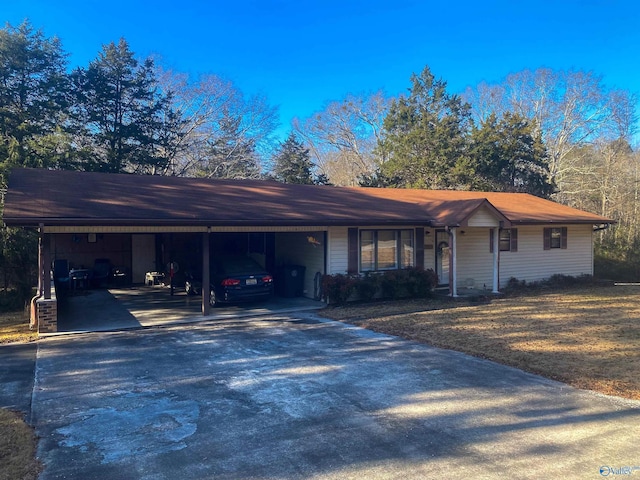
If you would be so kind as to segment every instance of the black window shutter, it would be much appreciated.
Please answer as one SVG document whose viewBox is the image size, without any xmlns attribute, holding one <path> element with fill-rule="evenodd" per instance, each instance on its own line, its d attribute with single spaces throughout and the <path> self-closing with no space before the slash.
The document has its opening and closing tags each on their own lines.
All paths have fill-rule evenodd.
<svg viewBox="0 0 640 480">
<path fill-rule="evenodd" d="M 424 269 L 424 239 L 425 235 L 423 227 L 419 227 L 415 229 L 415 265 L 417 268 Z"/>
<path fill-rule="evenodd" d="M 348 228 L 348 267 L 347 272 L 350 274 L 358 274 L 358 261 L 359 241 L 358 228 Z"/>
<path fill-rule="evenodd" d="M 551 248 L 551 228 L 544 228 L 543 233 L 544 243 L 543 241 L 544 246 L 544 250 L 550 250 Z"/>
<path fill-rule="evenodd" d="M 567 227 L 562 227 L 561 230 L 561 249 L 567 249 Z"/>
<path fill-rule="evenodd" d="M 489 243 L 490 253 L 493 253 L 494 251 L 495 246 L 494 245 L 494 233 L 495 229 L 491 228 L 490 230 L 489 228 Z"/>
<path fill-rule="evenodd" d="M 518 230 L 515 228 L 511 228 L 510 231 L 510 251 L 513 252 L 517 252 L 518 246 Z"/>
</svg>

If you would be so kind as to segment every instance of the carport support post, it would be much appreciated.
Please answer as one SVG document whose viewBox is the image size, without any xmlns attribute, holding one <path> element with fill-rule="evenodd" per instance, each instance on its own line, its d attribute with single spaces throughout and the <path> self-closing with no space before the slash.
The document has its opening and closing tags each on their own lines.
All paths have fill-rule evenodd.
<svg viewBox="0 0 640 480">
<path fill-rule="evenodd" d="M 208 316 L 210 313 L 210 244 L 210 228 L 208 228 L 206 232 L 202 234 L 202 262 L 203 260 L 202 269 L 202 312 L 203 316 Z"/>
<path fill-rule="evenodd" d="M 493 232 L 493 278 L 492 293 L 499 293 L 499 250 L 500 252 L 499 243 L 499 229 L 494 227 Z"/>
<path fill-rule="evenodd" d="M 50 241 L 49 235 L 43 233 L 43 227 L 40 230 L 40 277 L 39 281 L 42 282 L 42 288 L 40 292 L 45 299 L 51 299 L 52 294 L 51 287 L 51 270 Z"/>
</svg>

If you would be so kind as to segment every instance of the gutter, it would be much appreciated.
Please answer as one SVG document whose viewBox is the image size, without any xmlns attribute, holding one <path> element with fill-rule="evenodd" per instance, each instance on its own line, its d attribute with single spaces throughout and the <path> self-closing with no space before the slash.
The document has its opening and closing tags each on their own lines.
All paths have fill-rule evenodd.
<svg viewBox="0 0 640 480">
<path fill-rule="evenodd" d="M 186 220 L 164 219 L 133 219 L 95 218 L 91 219 L 71 218 L 33 218 L 29 219 L 14 217 L 3 217 L 4 224 L 8 226 L 17 227 L 36 228 L 43 224 L 49 227 L 83 227 L 87 228 L 116 227 L 213 227 L 290 227 L 347 226 L 388 225 L 390 226 L 424 225 L 432 228 L 436 226 L 430 219 L 420 219 L 402 218 L 398 219 L 380 218 L 363 219 L 359 218 L 333 220 L 324 218 L 301 220 L 278 219 L 270 220 L 214 220 L 208 219 Z"/>
<path fill-rule="evenodd" d="M 593 232 L 596 232 L 606 230 L 611 226 L 611 223 L 606 223 L 595 226 L 594 225 Z"/>
<path fill-rule="evenodd" d="M 529 225 L 533 226 L 542 225 L 570 225 L 589 224 L 593 225 L 599 220 L 589 219 L 556 219 L 552 220 L 512 220 L 511 222 L 514 227 L 520 225 L 525 226 Z M 601 225 L 608 225 L 616 223 L 614 220 L 607 219 L 603 219 L 607 221 L 599 224 Z"/>
<path fill-rule="evenodd" d="M 30 300 L 30 323 L 29 327 L 31 331 L 39 329 L 37 307 L 37 301 L 45 296 L 44 293 L 44 280 L 43 276 L 44 266 L 44 262 L 42 238 L 44 226 L 41 222 L 38 227 L 39 236 L 38 245 L 38 288 L 35 296 Z"/>
</svg>

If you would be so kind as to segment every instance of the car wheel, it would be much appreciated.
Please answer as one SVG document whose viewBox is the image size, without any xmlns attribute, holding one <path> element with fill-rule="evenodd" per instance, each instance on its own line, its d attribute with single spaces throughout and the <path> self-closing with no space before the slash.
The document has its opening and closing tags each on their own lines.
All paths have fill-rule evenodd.
<svg viewBox="0 0 640 480">
<path fill-rule="evenodd" d="M 211 307 L 217 307 L 219 304 L 216 297 L 215 289 L 212 288 L 210 291 L 210 295 L 209 302 Z"/>
</svg>

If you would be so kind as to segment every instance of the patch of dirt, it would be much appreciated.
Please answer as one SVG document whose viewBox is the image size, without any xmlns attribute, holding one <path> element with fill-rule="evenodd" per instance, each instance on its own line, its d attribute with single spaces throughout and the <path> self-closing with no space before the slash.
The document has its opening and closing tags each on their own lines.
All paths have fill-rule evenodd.
<svg viewBox="0 0 640 480">
<path fill-rule="evenodd" d="M 36 458 L 37 439 L 33 431 L 22 419 L 19 413 L 0 409 L 0 480 L 36 480 L 41 470 L 41 465 Z"/>
</svg>

